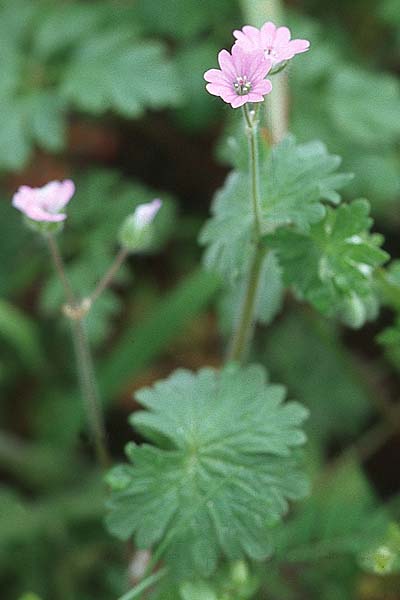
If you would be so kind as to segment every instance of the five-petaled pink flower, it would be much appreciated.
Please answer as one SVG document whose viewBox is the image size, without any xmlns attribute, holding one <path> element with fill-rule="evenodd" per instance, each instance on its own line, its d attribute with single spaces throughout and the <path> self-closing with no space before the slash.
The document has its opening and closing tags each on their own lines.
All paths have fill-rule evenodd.
<svg viewBox="0 0 400 600">
<path fill-rule="evenodd" d="M 234 108 L 241 106 L 248 102 L 260 102 L 264 100 L 264 96 L 270 93 L 272 89 L 272 85 L 270 81 L 265 79 L 272 66 L 271 60 L 266 59 L 263 52 L 258 51 L 254 52 L 247 52 L 239 46 L 234 45 L 231 55 L 227 50 L 223 50 L 219 53 L 218 58 L 220 69 L 209 69 L 204 75 L 204 79 L 208 82 L 206 88 L 209 93 L 220 97 Z"/>
<path fill-rule="evenodd" d="M 137 206 L 134 212 L 134 219 L 135 225 L 138 229 L 142 229 L 151 223 L 160 209 L 163 202 L 159 199 L 155 199 L 148 203 L 141 204 Z"/>
<path fill-rule="evenodd" d="M 309 40 L 299 39 L 291 40 L 291 31 L 286 27 L 277 27 L 271 22 L 267 22 L 259 29 L 253 26 L 245 26 L 240 30 L 235 30 L 233 34 L 236 39 L 235 46 L 239 46 L 246 51 L 251 51 L 262 50 L 267 58 L 271 59 L 273 67 L 292 58 L 297 54 L 302 53 L 308 50 L 310 46 Z"/>
<path fill-rule="evenodd" d="M 12 201 L 13 206 L 25 214 L 26 216 L 35 221 L 56 222 L 65 220 L 67 215 L 61 211 L 65 207 L 72 197 L 75 191 L 75 186 L 72 180 L 65 180 L 63 181 L 52 181 L 40 188 L 32 188 L 28 186 L 21 186 L 14 195 Z"/>
</svg>

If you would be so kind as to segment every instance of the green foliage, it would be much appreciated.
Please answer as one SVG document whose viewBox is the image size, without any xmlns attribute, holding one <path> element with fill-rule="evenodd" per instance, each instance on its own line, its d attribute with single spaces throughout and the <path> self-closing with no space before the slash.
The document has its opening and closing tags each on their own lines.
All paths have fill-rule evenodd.
<svg viewBox="0 0 400 600">
<path fill-rule="evenodd" d="M 330 155 L 322 142 L 313 142 L 297 145 L 294 137 L 288 137 L 279 144 L 273 148 L 261 175 L 263 232 L 268 233 L 280 227 L 291 225 L 295 225 L 301 230 L 307 231 L 310 224 L 320 221 L 326 212 L 322 203 L 323 199 L 336 204 L 341 201 L 338 191 L 353 177 L 348 174 L 337 173 L 341 160 L 338 156 Z"/>
<path fill-rule="evenodd" d="M 136 3 L 139 17 L 142 22 L 149 33 L 154 34 L 154 32 L 167 35 L 178 39 L 191 40 L 196 36 L 208 31 L 214 26 L 220 25 L 232 16 L 232 4 L 231 0 L 222 0 L 218 2 L 218 11 L 215 11 L 215 4 L 213 0 L 204 0 L 200 3 L 196 0 L 164 0 L 162 4 L 155 0 L 138 0 Z"/>
<path fill-rule="evenodd" d="M 376 513 L 377 502 L 367 481 L 356 464 L 350 463 L 342 466 L 335 471 L 315 489 L 313 495 L 306 500 L 301 508 L 285 528 L 277 531 L 277 554 L 289 562 L 306 561 L 317 561 L 327 557 L 341 557 L 346 554 L 353 555 L 356 559 L 365 548 L 385 531 L 388 524 L 388 517 L 383 510 Z M 365 527 L 368 519 L 369 526 Z"/>
<path fill-rule="evenodd" d="M 119 341 L 112 356 L 105 360 L 99 375 L 102 387 L 106 394 L 110 395 L 123 389 L 136 374 L 153 360 L 166 348 L 167 344 L 181 332 L 184 328 L 210 301 L 214 296 L 219 286 L 219 280 L 211 274 L 199 271 L 191 274 L 185 279 L 153 308 L 140 324 L 128 324 L 126 331 Z"/>
<path fill-rule="evenodd" d="M 396 76 L 382 72 L 386 65 L 377 65 L 376 43 L 370 43 L 371 62 L 364 66 L 362 60 L 367 53 L 363 48 L 361 57 L 355 45 L 356 36 L 334 27 L 297 16 L 293 20 L 294 29 L 302 32 L 302 36 L 310 40 L 312 49 L 305 60 L 293 61 L 290 67 L 292 102 L 291 129 L 300 140 L 322 139 L 328 144 L 328 148 L 343 157 L 344 167 L 354 173 L 356 177 L 347 192 L 357 196 L 365 196 L 370 199 L 375 210 L 382 214 L 390 215 L 390 209 L 400 190 L 399 162 L 397 147 L 400 137 L 400 87 Z M 381 8 L 389 14 L 390 6 L 398 4 L 389 0 Z M 390 45 L 383 51 L 385 58 L 394 54 Z M 381 40 L 383 33 L 374 31 L 377 41 Z M 375 71 L 371 71 L 371 63 L 376 65 Z M 360 36 L 363 29 L 360 25 Z"/>
<path fill-rule="evenodd" d="M 75 473 L 79 473 L 77 481 L 61 491 L 51 491 L 40 499 L 28 500 L 9 488 L 4 487 L 0 488 L 0 566 L 2 586 L 5 585 L 10 598 L 18 598 L 27 590 L 33 590 L 43 598 L 62 598 L 67 589 L 71 597 L 81 600 L 90 596 L 91 580 L 96 570 L 96 563 L 106 561 L 109 566 L 108 573 L 96 571 L 96 588 L 100 596 L 105 598 L 116 597 L 122 588 L 110 584 L 110 573 L 116 566 L 120 554 L 108 537 L 102 530 L 100 520 L 104 510 L 104 488 L 99 479 L 98 475 L 86 470 L 82 463 L 75 463 Z M 122 571 L 118 577 L 122 582 Z M 24 566 L 21 570 L 21 560 Z"/>
<path fill-rule="evenodd" d="M 322 218 L 326 211 L 321 201 L 326 200 L 336 203 L 341 199 L 337 191 L 349 180 L 349 176 L 335 173 L 341 161 L 338 157 L 329 155 L 324 145 L 319 142 L 297 145 L 293 137 L 289 137 L 273 149 L 261 165 L 261 199 L 262 229 L 266 233 L 284 226 L 295 225 L 301 230 L 307 231 L 309 226 Z M 247 272 L 249 260 L 253 253 L 252 234 L 253 219 L 250 202 L 250 182 L 248 172 L 234 171 L 229 176 L 224 186 L 216 195 L 212 209 L 213 216 L 206 224 L 202 231 L 200 238 L 201 243 L 207 246 L 205 257 L 206 266 L 219 272 L 229 279 L 234 280 Z"/>
<path fill-rule="evenodd" d="M 168 379 L 138 393 L 136 398 L 149 410 L 134 414 L 131 421 L 139 431 L 160 447 L 128 445 L 127 451 L 133 466 L 118 467 L 110 475 L 109 482 L 113 490 L 107 522 L 110 529 L 116 536 L 126 539 L 134 534 L 138 547 L 149 547 L 161 540 L 168 545 L 166 558 L 181 573 L 208 575 L 214 571 L 221 551 L 229 558 L 236 559 L 246 555 L 259 560 L 272 552 L 270 527 L 278 521 L 287 508 L 287 500 L 301 497 L 308 488 L 291 449 L 304 442 L 304 435 L 299 428 L 307 412 L 297 403 L 282 404 L 285 392 L 282 387 L 268 384 L 263 369 L 255 366 L 243 369 L 231 364 L 219 373 L 206 368 L 195 375 L 187 371 L 177 371 Z"/>
<path fill-rule="evenodd" d="M 271 327 L 266 338 L 265 362 L 275 378 L 285 384 L 293 395 L 310 409 L 310 417 L 307 422 L 307 431 L 313 439 L 326 446 L 332 438 L 337 439 L 357 434 L 367 421 L 372 408 L 372 400 L 369 396 L 369 391 L 352 355 L 344 346 L 333 324 L 324 321 L 316 315 L 310 315 L 303 311 L 298 310 L 290 312 Z"/>
<path fill-rule="evenodd" d="M 360 572 L 358 564 L 366 551 L 378 541 L 387 530 L 390 515 L 382 508 L 378 508 L 377 502 L 371 489 L 360 468 L 352 462 L 338 466 L 318 482 L 311 497 L 306 500 L 284 529 L 277 530 L 277 559 L 294 564 L 303 565 L 301 579 L 299 579 L 299 590 L 304 596 L 313 600 L 330 600 L 337 599 L 353 600 Z"/>
<path fill-rule="evenodd" d="M 130 28 L 114 31 L 87 41 L 81 45 L 66 73 L 60 93 L 79 109 L 96 114 L 112 109 L 126 117 L 140 117 L 146 108 L 158 109 L 179 104 L 180 94 L 179 83 L 174 66 L 167 60 L 164 45 L 154 42 L 132 42 Z"/>
<path fill-rule="evenodd" d="M 163 43 L 140 38 L 139 32 L 141 28 L 136 12 L 129 7 L 119 7 L 117 11 L 110 1 L 96 2 L 94 6 L 79 2 L 53 6 L 44 0 L 19 1 L 12 11 L 7 0 L 0 2 L 1 40 L 2 38 L 0 65 L 3 75 L 0 91 L 0 146 L 8 150 L 0 152 L 0 167 L 7 169 L 18 169 L 28 161 L 35 145 L 51 152 L 58 152 L 66 146 L 66 123 L 69 111 L 76 109 L 94 114 L 112 110 L 123 116 L 138 118 L 148 108 L 157 109 L 180 105 L 181 88 L 175 67 L 166 54 Z"/>
<path fill-rule="evenodd" d="M 358 200 L 348 205 L 342 205 L 336 210 L 328 209 L 326 216 L 321 222 L 311 226 L 309 234 L 289 229 L 282 230 L 267 239 L 267 243 L 273 247 L 277 253 L 281 264 L 285 283 L 294 288 L 298 296 L 307 300 L 325 315 L 337 315 L 350 326 L 359 327 L 368 319 L 376 314 L 377 299 L 373 287 L 374 270 L 387 260 L 388 256 L 380 247 L 382 240 L 381 236 L 368 234 L 372 222 L 369 216 L 369 204 L 363 200 Z"/>
<path fill-rule="evenodd" d="M 0 300 L 0 337 L 6 340 L 10 346 L 14 348 L 18 356 L 24 363 L 28 369 L 35 370 L 43 364 L 44 356 L 39 341 L 39 333 L 37 325 L 27 316 L 9 303 L 4 300 Z"/>
</svg>

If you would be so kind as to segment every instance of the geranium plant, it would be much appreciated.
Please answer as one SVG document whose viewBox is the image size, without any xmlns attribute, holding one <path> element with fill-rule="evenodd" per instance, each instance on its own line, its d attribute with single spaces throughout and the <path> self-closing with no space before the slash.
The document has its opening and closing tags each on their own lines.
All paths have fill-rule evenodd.
<svg viewBox="0 0 400 600">
<path fill-rule="evenodd" d="M 126 447 L 127 462 L 113 466 L 102 408 L 101 391 L 87 333 L 87 319 L 97 311 L 97 300 L 108 289 L 126 258 L 153 252 L 158 242 L 157 224 L 164 210 L 164 202 L 158 198 L 139 204 L 132 197 L 132 209 L 114 233 L 120 247 L 114 261 L 91 291 L 82 295 L 68 275 L 58 241 L 68 224 L 68 202 L 74 202 L 75 186 L 71 179 L 50 182 L 40 188 L 18 187 L 11 204 L 24 215 L 25 223 L 46 242 L 64 293 L 62 316 L 70 322 L 81 392 L 92 441 L 105 481 L 104 502 L 107 506 L 106 528 L 126 549 L 136 581 L 119 599 L 151 598 L 155 600 L 222 600 L 296 598 L 296 577 L 281 577 L 280 571 L 317 556 L 329 559 L 336 550 L 357 559 L 360 569 L 384 575 L 400 568 L 400 532 L 387 511 L 375 514 L 367 528 L 351 540 L 331 522 L 333 533 L 325 545 L 323 528 L 316 525 L 324 511 L 319 482 L 315 483 L 304 459 L 305 431 L 309 410 L 291 398 L 291 394 L 270 375 L 259 356 L 254 342 L 257 325 L 270 323 L 281 310 L 286 292 L 298 304 L 306 304 L 329 321 L 336 320 L 356 329 L 376 317 L 381 303 L 386 302 L 396 284 L 381 234 L 372 231 L 369 202 L 363 198 L 344 203 L 339 192 L 353 177 L 339 169 L 341 161 L 319 141 L 300 143 L 288 133 L 288 103 L 284 84 L 292 61 L 307 61 L 314 50 L 307 39 L 292 39 L 290 28 L 267 21 L 259 28 L 249 25 L 233 31 L 232 48 L 218 51 L 218 67 L 204 72 L 205 90 L 198 91 L 220 98 L 232 113 L 232 131 L 222 144 L 233 168 L 212 202 L 211 216 L 201 229 L 199 240 L 204 249 L 203 269 L 217 275 L 224 359 L 217 368 L 205 365 L 197 370 L 179 369 L 134 393 L 140 408 L 128 419 L 141 443 L 131 441 Z M 342 502 L 343 471 L 335 463 L 327 486 L 339 511 Z M 313 504 L 310 512 L 299 502 L 308 496 Z M 383 334 L 393 341 L 394 331 Z"/>
</svg>

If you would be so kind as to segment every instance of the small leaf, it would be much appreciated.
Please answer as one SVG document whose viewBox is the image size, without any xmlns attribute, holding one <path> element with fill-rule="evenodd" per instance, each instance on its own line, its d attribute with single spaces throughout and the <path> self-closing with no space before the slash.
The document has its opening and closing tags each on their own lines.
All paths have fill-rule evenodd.
<svg viewBox="0 0 400 600">
<path fill-rule="evenodd" d="M 267 237 L 267 244 L 275 249 L 282 267 L 284 280 L 287 285 L 293 286 L 299 297 L 309 301 L 324 314 L 338 316 L 351 326 L 359 327 L 371 316 L 376 313 L 377 302 L 373 279 L 374 269 L 381 265 L 388 259 L 388 255 L 379 247 L 382 241 L 380 237 L 370 234 L 371 220 L 369 216 L 369 204 L 364 200 L 358 200 L 349 205 L 342 205 L 337 210 L 329 209 L 325 218 L 318 224 L 311 226 L 309 234 L 289 229 L 277 231 L 273 236 Z"/>
</svg>

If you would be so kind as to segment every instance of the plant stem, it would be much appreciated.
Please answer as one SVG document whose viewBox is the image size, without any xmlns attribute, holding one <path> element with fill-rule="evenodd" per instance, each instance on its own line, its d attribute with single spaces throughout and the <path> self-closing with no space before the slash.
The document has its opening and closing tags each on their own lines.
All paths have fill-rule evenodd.
<svg viewBox="0 0 400 600">
<path fill-rule="evenodd" d="M 62 257 L 56 239 L 51 234 L 46 236 L 56 271 L 63 285 L 69 311 L 65 313 L 69 316 L 78 372 L 82 396 L 85 407 L 98 462 L 104 468 L 109 468 L 110 462 L 106 441 L 102 410 L 98 395 L 97 387 L 90 350 L 84 323 L 84 312 L 79 312 L 79 307 L 67 276 Z"/>
<path fill-rule="evenodd" d="M 123 595 L 119 600 L 130 600 L 139 599 L 142 597 L 142 593 L 151 586 L 155 584 L 165 576 L 167 572 L 167 568 L 163 568 L 151 575 L 141 580 L 140 583 Z"/>
<path fill-rule="evenodd" d="M 233 361 L 240 361 L 243 357 L 249 344 L 254 324 L 254 310 L 256 302 L 261 270 L 267 249 L 260 246 L 256 250 L 252 263 L 239 321 L 239 325 L 235 331 L 233 336 L 229 353 L 228 360 Z"/>
<path fill-rule="evenodd" d="M 249 162 L 251 185 L 251 191 L 252 205 L 254 220 L 254 243 L 255 247 L 246 288 L 240 314 L 238 325 L 233 335 L 228 356 L 228 360 L 239 361 L 243 359 L 249 344 L 254 324 L 254 313 L 262 268 L 266 252 L 266 248 L 261 245 L 261 223 L 259 185 L 259 168 L 258 141 L 257 136 L 258 132 L 257 113 L 250 113 L 247 104 L 243 108 L 244 116 L 249 143 Z"/>
<path fill-rule="evenodd" d="M 251 188 L 255 234 L 255 240 L 257 243 L 261 235 L 261 210 L 260 203 L 259 180 L 259 163 L 258 140 L 258 108 L 251 114 L 247 104 L 245 104 L 243 108 L 243 112 L 246 125 L 246 132 L 248 137 L 249 159 L 249 164 L 251 179 Z"/>
<path fill-rule="evenodd" d="M 76 319 L 70 319 L 78 372 L 81 389 L 92 437 L 94 443 L 97 460 L 103 469 L 108 469 L 111 463 L 107 446 L 103 415 L 97 387 L 91 354 L 83 317 Z"/>
<path fill-rule="evenodd" d="M 127 249 L 121 248 L 112 264 L 101 280 L 99 282 L 89 298 L 90 305 L 92 305 L 106 288 L 108 287 L 116 274 L 129 253 Z"/>
<path fill-rule="evenodd" d="M 75 298 L 72 289 L 65 271 L 64 263 L 56 240 L 52 234 L 48 234 L 46 237 L 55 268 L 57 273 L 64 288 L 65 295 L 68 303 L 72 306 L 76 305 L 75 304 Z"/>
</svg>

